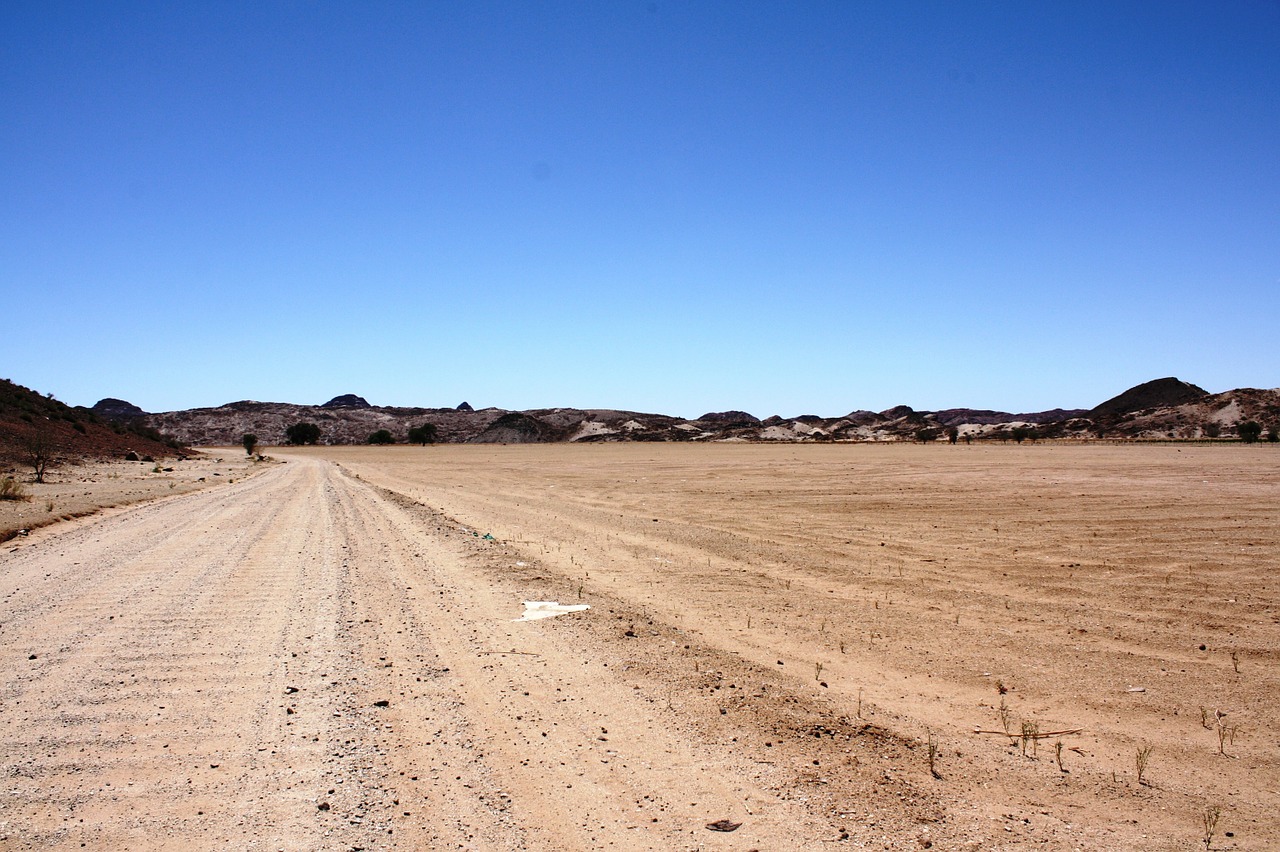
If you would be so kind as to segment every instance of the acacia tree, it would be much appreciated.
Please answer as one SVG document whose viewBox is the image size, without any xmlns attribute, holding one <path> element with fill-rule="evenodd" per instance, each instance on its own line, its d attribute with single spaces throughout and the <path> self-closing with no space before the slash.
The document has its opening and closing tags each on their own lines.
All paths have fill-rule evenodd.
<svg viewBox="0 0 1280 852">
<path fill-rule="evenodd" d="M 286 436 L 288 443 L 295 445 L 314 444 L 318 442 L 321 433 L 319 427 L 312 423 L 300 422 L 286 428 Z"/>
<path fill-rule="evenodd" d="M 35 483 L 43 483 L 46 470 L 54 460 L 56 445 L 51 435 L 41 431 L 31 433 L 24 438 L 21 443 L 22 452 L 28 464 L 33 467 Z"/>
<path fill-rule="evenodd" d="M 370 434 L 367 440 L 368 444 L 381 445 L 388 445 L 394 443 L 394 438 L 389 430 L 383 429 L 374 432 Z"/>
<path fill-rule="evenodd" d="M 1237 431 L 1240 438 L 1244 443 L 1253 443 L 1257 442 L 1262 432 L 1262 426 L 1257 422 L 1251 420 L 1238 424 Z"/>
<path fill-rule="evenodd" d="M 255 452 L 258 443 L 258 439 L 256 435 L 249 433 L 242 435 L 242 444 L 244 447 L 247 455 L 252 456 Z"/>
<path fill-rule="evenodd" d="M 408 432 L 408 438 L 411 443 L 417 443 L 424 446 L 428 444 L 436 443 L 438 435 L 437 428 L 434 424 L 426 423 L 420 426 L 410 428 Z"/>
</svg>

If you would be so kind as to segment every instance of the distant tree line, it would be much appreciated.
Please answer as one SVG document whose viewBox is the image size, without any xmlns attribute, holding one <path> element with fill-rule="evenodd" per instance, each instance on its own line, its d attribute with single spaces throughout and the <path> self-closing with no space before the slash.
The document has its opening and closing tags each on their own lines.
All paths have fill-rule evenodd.
<svg viewBox="0 0 1280 852">
<path fill-rule="evenodd" d="M 286 428 L 286 442 L 292 445 L 316 444 L 321 439 L 321 430 L 315 423 L 299 422 Z M 438 429 L 434 424 L 426 423 L 409 428 L 407 435 L 408 442 L 422 445 L 435 444 L 438 440 Z M 368 434 L 367 443 L 371 445 L 390 445 L 396 443 L 396 437 L 388 429 L 380 429 Z M 252 455 L 258 443 L 257 435 L 247 434 L 242 437 L 246 452 Z"/>
</svg>

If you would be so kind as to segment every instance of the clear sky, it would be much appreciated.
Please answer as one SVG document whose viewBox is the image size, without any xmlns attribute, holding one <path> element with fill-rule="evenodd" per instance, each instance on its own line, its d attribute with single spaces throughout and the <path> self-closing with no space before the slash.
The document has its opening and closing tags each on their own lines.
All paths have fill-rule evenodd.
<svg viewBox="0 0 1280 852">
<path fill-rule="evenodd" d="M 317 403 L 350 391 L 381 405 L 623 408 L 688 416 L 735 407 L 757 415 L 842 414 L 854 409 L 978 407 L 1017 411 L 1091 406 L 1139 382 L 1172 374 L 1213 391 L 1280 384 L 1280 3 L 691 2 L 70 2 L 8 0 L 0 6 L 0 375 L 81 406 L 115 395 L 155 412 L 249 399 Z"/>
</svg>

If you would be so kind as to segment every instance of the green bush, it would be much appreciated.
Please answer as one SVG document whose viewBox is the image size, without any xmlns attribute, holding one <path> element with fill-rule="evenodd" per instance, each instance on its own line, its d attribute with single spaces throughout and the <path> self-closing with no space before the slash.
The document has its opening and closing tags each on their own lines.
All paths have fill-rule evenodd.
<svg viewBox="0 0 1280 852">
<path fill-rule="evenodd" d="M 387 445 L 395 443 L 395 439 L 388 430 L 382 429 L 372 433 L 368 436 L 367 443 L 375 445 Z"/>
<path fill-rule="evenodd" d="M 286 428 L 286 438 L 288 443 L 293 445 L 314 444 L 319 441 L 321 433 L 319 427 L 312 423 L 300 422 Z"/>
<path fill-rule="evenodd" d="M 437 428 L 434 424 L 426 423 L 420 426 L 410 428 L 408 432 L 408 439 L 410 443 L 417 443 L 423 446 L 437 442 L 438 432 Z"/>
<path fill-rule="evenodd" d="M 1262 425 L 1253 420 L 1237 424 L 1237 431 L 1240 438 L 1244 443 L 1253 443 L 1257 442 L 1262 432 Z"/>
</svg>

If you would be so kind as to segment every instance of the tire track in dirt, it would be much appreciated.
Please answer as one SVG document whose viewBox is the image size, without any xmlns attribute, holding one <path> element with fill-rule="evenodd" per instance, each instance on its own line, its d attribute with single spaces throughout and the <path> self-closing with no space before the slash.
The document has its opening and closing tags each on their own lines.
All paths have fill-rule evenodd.
<svg viewBox="0 0 1280 852">
<path fill-rule="evenodd" d="M 306 555 L 305 504 L 278 500 L 278 493 L 300 470 L 279 468 L 229 490 L 166 501 L 40 540 L 7 556 L 4 568 L 8 604 L 3 629 L 7 673 L 0 719 L 11 789 L 3 804 L 4 843 L 22 848 L 77 847 L 82 843 L 101 848 L 161 848 L 222 843 L 276 835 L 295 838 L 289 848 L 313 848 L 297 820 L 270 802 L 279 769 L 274 764 L 264 718 L 277 686 L 281 636 L 295 610 L 285 603 L 316 596 L 307 586 L 317 554 Z"/>
</svg>

